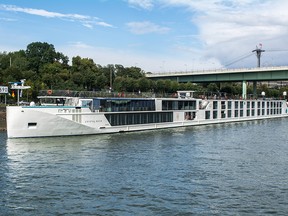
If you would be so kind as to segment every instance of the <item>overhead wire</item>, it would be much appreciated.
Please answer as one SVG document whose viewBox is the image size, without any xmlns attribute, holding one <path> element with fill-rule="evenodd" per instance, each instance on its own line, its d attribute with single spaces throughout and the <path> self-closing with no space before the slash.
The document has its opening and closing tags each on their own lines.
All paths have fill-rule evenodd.
<svg viewBox="0 0 288 216">
<path fill-rule="evenodd" d="M 288 52 L 288 50 L 266 50 L 264 51 L 273 52 Z"/>
<path fill-rule="evenodd" d="M 236 58 L 233 58 L 236 60 L 231 60 L 230 63 L 226 64 L 225 63 L 225 67 L 229 66 L 240 61 L 253 55 L 255 54 L 253 53 L 246 54 L 248 53 L 244 54 Z"/>
<path fill-rule="evenodd" d="M 255 54 L 253 53 L 249 53 L 251 52 L 247 53 L 246 53 L 237 57 L 233 59 L 228 63 L 223 66 L 226 67 L 227 67 L 242 60 L 247 58 Z M 274 49 L 276 50 L 265 50 L 265 52 L 288 52 L 288 50 L 284 50 L 278 49 L 280 50 Z"/>
</svg>

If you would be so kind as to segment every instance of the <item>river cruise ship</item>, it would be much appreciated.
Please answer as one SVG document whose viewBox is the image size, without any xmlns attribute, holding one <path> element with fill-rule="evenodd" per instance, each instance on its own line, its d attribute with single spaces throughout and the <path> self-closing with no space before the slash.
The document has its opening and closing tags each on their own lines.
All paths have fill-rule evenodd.
<svg viewBox="0 0 288 216">
<path fill-rule="evenodd" d="M 166 128 L 190 126 L 253 120 L 272 118 L 287 117 L 287 105 L 285 100 L 242 100 L 194 98 L 192 91 L 178 91 L 176 95 L 172 98 L 156 97 L 125 97 L 125 95 L 121 95 L 113 97 L 95 97 L 45 96 L 39 96 L 39 104 L 31 103 L 30 106 L 7 106 L 7 134 L 8 138 L 48 137 L 55 136 L 86 135 L 111 133 L 137 131 Z"/>
</svg>

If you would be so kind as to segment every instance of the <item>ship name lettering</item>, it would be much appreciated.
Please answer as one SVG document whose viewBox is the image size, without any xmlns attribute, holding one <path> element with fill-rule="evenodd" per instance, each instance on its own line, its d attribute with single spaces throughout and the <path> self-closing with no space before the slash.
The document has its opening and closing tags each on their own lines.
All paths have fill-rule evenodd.
<svg viewBox="0 0 288 216">
<path fill-rule="evenodd" d="M 102 122 L 102 120 L 89 120 L 85 121 L 85 123 L 95 123 Z"/>
<path fill-rule="evenodd" d="M 67 109 L 63 108 L 65 109 L 58 109 L 58 113 L 70 113 L 71 111 L 71 109 Z"/>
</svg>

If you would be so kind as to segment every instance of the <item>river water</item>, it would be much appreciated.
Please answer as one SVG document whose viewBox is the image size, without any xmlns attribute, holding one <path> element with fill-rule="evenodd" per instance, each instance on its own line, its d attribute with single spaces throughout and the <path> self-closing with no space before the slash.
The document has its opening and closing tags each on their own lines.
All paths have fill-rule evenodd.
<svg viewBox="0 0 288 216">
<path fill-rule="evenodd" d="M 7 139 L 4 132 L 0 133 L 0 215 L 109 215 L 244 215 L 288 215 L 288 119 L 278 119 L 216 125 L 191 127 L 106 135 L 27 139 Z"/>
</svg>

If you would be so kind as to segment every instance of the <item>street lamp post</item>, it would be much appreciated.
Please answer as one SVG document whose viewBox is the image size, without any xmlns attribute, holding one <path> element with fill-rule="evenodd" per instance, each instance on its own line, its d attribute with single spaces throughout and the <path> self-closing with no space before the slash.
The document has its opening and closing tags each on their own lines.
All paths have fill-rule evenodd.
<svg viewBox="0 0 288 216">
<path fill-rule="evenodd" d="M 287 92 L 285 90 L 283 93 L 284 100 L 286 100 Z"/>
<path fill-rule="evenodd" d="M 262 90 L 261 95 L 264 101 L 265 96 L 265 92 L 263 91 Z"/>
<path fill-rule="evenodd" d="M 113 83 L 112 78 L 113 80 L 112 73 L 112 67 L 110 67 L 110 91 L 112 92 L 113 85 L 112 87 Z"/>
</svg>

